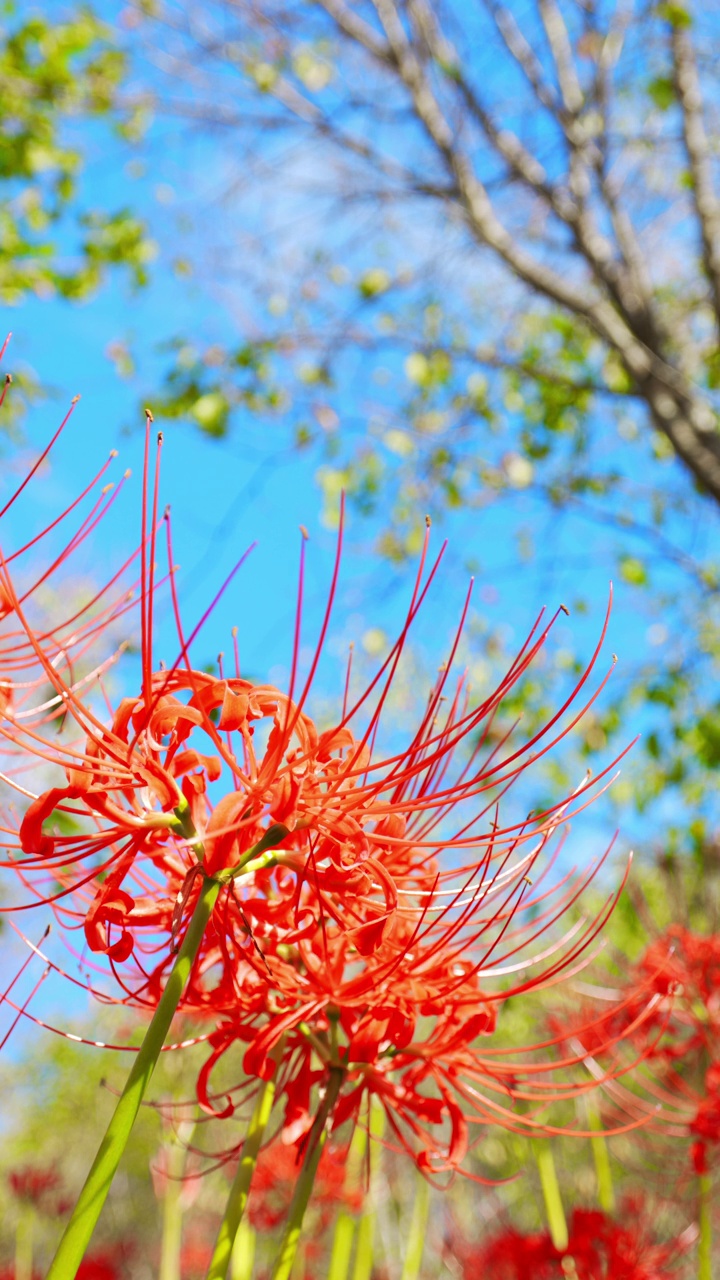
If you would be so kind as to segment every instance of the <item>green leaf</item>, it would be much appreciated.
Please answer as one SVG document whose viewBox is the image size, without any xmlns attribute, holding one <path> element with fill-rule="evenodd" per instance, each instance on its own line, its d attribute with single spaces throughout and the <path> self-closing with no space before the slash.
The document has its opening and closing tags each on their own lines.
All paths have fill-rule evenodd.
<svg viewBox="0 0 720 1280">
<path fill-rule="evenodd" d="M 229 410 L 229 405 L 225 396 L 216 391 L 207 393 L 199 397 L 195 402 L 191 410 L 192 415 L 203 431 L 212 436 L 222 436 L 226 433 Z"/>
<path fill-rule="evenodd" d="M 648 94 L 656 106 L 663 111 L 668 110 L 676 102 L 676 93 L 674 84 L 671 78 L 667 77 L 657 77 L 648 83 L 647 90 Z"/>
<path fill-rule="evenodd" d="M 678 3 L 668 2 L 659 3 L 656 11 L 659 17 L 663 18 L 674 27 L 689 27 L 692 23 L 692 18 L 688 10 L 685 6 Z"/>
<path fill-rule="evenodd" d="M 648 575 L 644 562 L 638 558 L 630 555 L 622 555 L 619 561 L 619 570 L 621 578 L 628 584 L 636 586 L 645 586 L 648 582 Z"/>
</svg>

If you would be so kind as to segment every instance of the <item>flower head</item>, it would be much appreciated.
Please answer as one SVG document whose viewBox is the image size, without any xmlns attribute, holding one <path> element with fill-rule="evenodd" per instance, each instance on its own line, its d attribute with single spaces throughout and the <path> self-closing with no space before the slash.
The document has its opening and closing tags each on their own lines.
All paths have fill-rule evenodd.
<svg viewBox="0 0 720 1280">
<path fill-rule="evenodd" d="M 32 621 L 32 600 L 49 573 L 64 565 L 115 499 L 104 490 L 47 571 L 20 590 L 13 561 L 37 547 L 38 539 L 0 560 L 3 615 L 0 666 L 9 783 L 31 802 L 22 817 L 9 807 L 5 821 L 7 860 L 37 902 L 49 903 L 66 934 L 81 928 L 91 951 L 107 959 L 123 1003 L 151 1011 L 156 1005 L 186 921 L 208 880 L 220 888 L 181 1007 L 207 1024 L 211 1053 L 197 1085 L 204 1107 L 228 1116 L 235 1101 L 211 1096 L 211 1071 L 232 1044 L 243 1043 L 245 1072 L 267 1079 L 280 1049 L 277 1086 L 286 1103 L 285 1138 L 301 1143 L 311 1122 L 313 1092 L 342 1075 L 333 1120 L 359 1122 L 376 1096 L 397 1142 L 428 1172 L 454 1171 L 468 1151 L 471 1128 L 499 1122 L 524 1131 L 548 1130 L 547 1106 L 593 1086 L 580 1054 L 548 1055 L 549 1041 L 514 1052 L 492 1041 L 503 1002 L 555 982 L 583 964 L 617 897 L 615 893 L 593 919 L 567 919 L 602 859 L 574 878 L 554 870 L 564 823 L 587 804 L 608 770 L 536 813 L 501 817 L 509 789 L 574 727 L 606 683 L 588 692 L 608 621 L 587 667 L 556 711 L 527 739 L 497 727 L 504 701 L 537 658 L 555 621 L 541 615 L 496 688 L 478 698 L 456 665 L 473 584 L 465 595 L 455 636 L 413 729 L 384 735 L 384 714 L 412 626 L 436 582 L 444 549 L 431 563 L 429 525 L 399 636 L 363 692 L 351 698 L 348 678 L 342 708 L 331 727 L 320 730 L 308 713 L 308 702 L 327 634 L 340 571 L 342 520 L 328 601 L 306 677 L 299 675 L 305 547 L 303 540 L 288 692 L 243 678 L 236 652 L 234 674 L 210 675 L 192 661 L 192 647 L 210 609 L 188 635 L 177 602 L 169 516 L 159 516 L 159 460 L 151 480 L 149 414 L 139 550 L 86 606 L 40 630 Z M 133 608 L 124 575 L 135 569 L 139 582 L 140 687 L 112 706 L 102 676 L 119 651 L 81 671 L 102 636 Z M 153 660 L 153 604 L 159 587 L 155 550 L 164 524 L 168 584 L 177 630 L 177 657 L 166 669 Z M 52 783 L 35 796 L 18 779 L 37 760 L 54 772 Z"/>
</svg>

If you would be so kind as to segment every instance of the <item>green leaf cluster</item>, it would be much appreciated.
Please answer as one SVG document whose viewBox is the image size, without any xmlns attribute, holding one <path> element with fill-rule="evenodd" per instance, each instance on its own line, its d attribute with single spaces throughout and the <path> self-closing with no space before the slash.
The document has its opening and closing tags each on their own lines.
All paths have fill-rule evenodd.
<svg viewBox="0 0 720 1280">
<path fill-rule="evenodd" d="M 127 208 L 114 211 L 82 210 L 80 184 L 86 156 L 72 135 L 80 122 L 103 119 L 110 124 L 119 123 L 116 99 L 126 71 L 125 56 L 115 43 L 111 31 L 87 8 L 80 8 L 57 23 L 13 3 L 6 5 L 0 33 L 0 301 L 16 305 L 28 294 L 82 299 L 99 287 L 108 266 L 126 266 L 135 284 L 144 284 L 155 247 L 143 222 Z"/>
</svg>

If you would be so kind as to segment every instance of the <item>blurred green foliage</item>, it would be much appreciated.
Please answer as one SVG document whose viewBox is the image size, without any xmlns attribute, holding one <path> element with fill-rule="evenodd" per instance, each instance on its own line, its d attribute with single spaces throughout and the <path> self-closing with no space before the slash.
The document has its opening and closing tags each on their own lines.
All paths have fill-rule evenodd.
<svg viewBox="0 0 720 1280">
<path fill-rule="evenodd" d="M 83 299 L 99 287 L 109 267 L 124 266 L 137 286 L 145 283 L 155 247 L 143 222 L 127 207 L 108 212 L 86 206 L 81 184 L 87 138 L 79 128 L 100 120 L 127 131 L 132 121 L 115 113 L 116 96 L 126 70 L 125 58 L 114 42 L 112 30 L 84 6 L 57 21 L 11 1 L 4 4 L 0 24 L 0 298 L 6 305 L 20 303 L 26 294 Z"/>
</svg>

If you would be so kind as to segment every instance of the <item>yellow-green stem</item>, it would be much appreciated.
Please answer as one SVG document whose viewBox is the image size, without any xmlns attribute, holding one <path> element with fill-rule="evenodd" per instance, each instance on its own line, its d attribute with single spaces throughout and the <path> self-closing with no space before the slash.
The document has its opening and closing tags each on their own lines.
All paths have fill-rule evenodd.
<svg viewBox="0 0 720 1280">
<path fill-rule="evenodd" d="M 377 1215 L 375 1206 L 377 1201 L 377 1169 L 370 1183 L 364 1212 L 358 1225 L 356 1254 L 353 1275 L 353 1280 L 371 1280 L 375 1258 L 375 1239 Z M 385 1111 L 374 1096 L 370 1104 L 369 1126 L 371 1138 L 380 1139 L 384 1131 L 385 1121 Z"/>
<path fill-rule="evenodd" d="M 539 1173 L 547 1221 L 553 1245 L 561 1253 L 567 1249 L 569 1236 L 550 1143 L 546 1140 L 533 1139 L 532 1144 Z"/>
<path fill-rule="evenodd" d="M 337 1213 L 327 1280 L 347 1280 L 355 1232 L 356 1218 L 344 1207 Z M 367 1146 L 367 1134 L 365 1129 L 358 1125 L 353 1134 L 348 1154 L 344 1185 L 346 1190 L 352 1193 L 360 1183 L 363 1162 Z"/>
<path fill-rule="evenodd" d="M 214 879 L 205 879 L 182 944 L 165 987 L 96 1156 L 47 1274 L 46 1280 L 74 1280 L 108 1194 L 111 1184 L 128 1141 L 131 1130 L 171 1025 L 172 1019 L 185 988 L 221 886 Z"/>
<path fill-rule="evenodd" d="M 337 1213 L 327 1280 L 347 1280 L 355 1232 L 355 1219 L 346 1209 L 342 1209 Z"/>
<path fill-rule="evenodd" d="M 417 1280 L 420 1272 L 425 1243 L 430 1203 L 430 1186 L 426 1179 L 419 1175 L 412 1215 L 401 1280 Z"/>
<path fill-rule="evenodd" d="M 248 1219 L 244 1217 L 240 1223 L 238 1230 L 236 1234 L 231 1257 L 230 1272 L 230 1280 L 251 1280 L 252 1276 L 256 1243 L 256 1234 Z"/>
<path fill-rule="evenodd" d="M 223 1219 L 218 1233 L 214 1250 L 206 1276 L 206 1280 L 225 1280 L 236 1237 L 248 1199 L 250 1187 L 259 1152 L 270 1116 L 275 1096 L 276 1083 L 274 1076 L 270 1079 L 261 1083 L 239 1162 L 229 1194 Z M 280 1044 L 272 1055 L 274 1070 L 282 1051 Z"/>
<path fill-rule="evenodd" d="M 289 1210 L 288 1219 L 280 1249 L 272 1274 L 272 1280 L 289 1280 L 299 1243 L 304 1216 L 310 1197 L 321 1156 L 327 1139 L 332 1115 L 344 1077 L 344 1072 L 341 1068 L 331 1067 L 329 1073 L 326 1090 L 308 1137 L 308 1143 L 305 1157 Z"/>
<path fill-rule="evenodd" d="M 700 1174 L 698 1179 L 699 1207 L 698 1276 L 698 1280 L 712 1280 L 712 1187 L 710 1174 Z"/>
<path fill-rule="evenodd" d="M 376 1211 L 370 1207 L 363 1215 L 358 1224 L 356 1253 L 353 1274 L 353 1280 L 371 1280 L 374 1260 L 374 1251 L 376 1220 Z"/>
<path fill-rule="evenodd" d="M 191 1138 L 195 1124 L 181 1121 L 178 1125 L 176 1133 L 172 1135 L 165 1145 L 166 1173 L 163 1201 L 161 1256 L 159 1274 L 159 1280 L 181 1280 L 182 1227 L 183 1213 L 182 1197 L 183 1193 L 183 1178 L 187 1156 L 187 1144 Z"/>
<path fill-rule="evenodd" d="M 181 1181 L 169 1182 L 163 1199 L 162 1222 L 161 1259 L 158 1280 L 180 1280 L 180 1261 L 182 1241 L 182 1209 L 180 1200 L 182 1189 Z"/>
<path fill-rule="evenodd" d="M 591 1143 L 595 1165 L 598 1193 L 598 1199 L 601 1209 L 608 1214 L 612 1214 L 615 1209 L 615 1199 L 608 1146 L 605 1137 L 600 1131 L 602 1127 L 602 1122 L 594 1106 L 589 1102 L 587 1110 L 589 1126 L 598 1135 L 591 1138 Z"/>
<path fill-rule="evenodd" d="M 21 1205 L 20 1212 L 16 1229 L 15 1252 L 15 1280 L 32 1280 L 33 1268 L 33 1237 L 34 1213 L 31 1207 L 27 1205 Z"/>
</svg>

